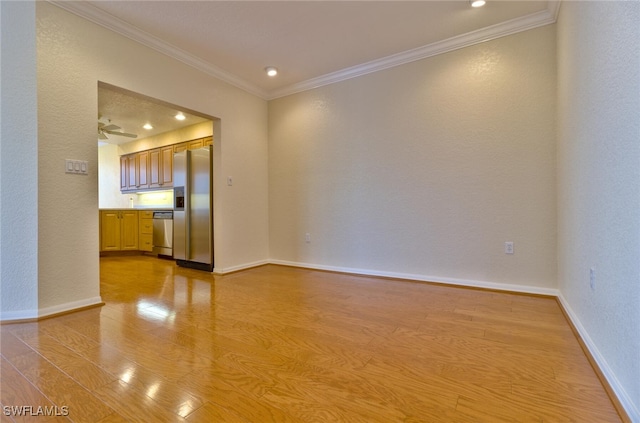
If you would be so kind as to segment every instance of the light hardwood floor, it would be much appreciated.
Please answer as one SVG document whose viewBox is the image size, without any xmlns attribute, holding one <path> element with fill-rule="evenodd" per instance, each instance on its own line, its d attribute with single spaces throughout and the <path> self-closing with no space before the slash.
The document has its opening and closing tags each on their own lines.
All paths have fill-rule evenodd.
<svg viewBox="0 0 640 423">
<path fill-rule="evenodd" d="M 1 406 L 49 406 L 68 407 L 68 416 L 21 418 L 15 421 L 140 422 L 497 422 L 620 422 L 621 420 L 573 334 L 555 299 L 298 269 L 271 265 L 223 276 L 178 268 L 170 261 L 141 256 L 101 258 L 101 293 L 105 306 L 36 322 L 1 325 Z M 0 421 L 14 421 L 2 412 Z"/>
</svg>

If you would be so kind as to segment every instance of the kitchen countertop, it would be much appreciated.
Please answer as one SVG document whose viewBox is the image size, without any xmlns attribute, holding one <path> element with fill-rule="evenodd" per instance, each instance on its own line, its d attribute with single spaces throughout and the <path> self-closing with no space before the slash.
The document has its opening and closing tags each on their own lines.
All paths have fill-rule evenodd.
<svg viewBox="0 0 640 423">
<path fill-rule="evenodd" d="M 141 206 L 143 207 L 107 207 L 99 208 L 99 210 L 133 210 L 154 211 L 172 211 L 175 209 L 171 208 L 165 207 Z"/>
</svg>

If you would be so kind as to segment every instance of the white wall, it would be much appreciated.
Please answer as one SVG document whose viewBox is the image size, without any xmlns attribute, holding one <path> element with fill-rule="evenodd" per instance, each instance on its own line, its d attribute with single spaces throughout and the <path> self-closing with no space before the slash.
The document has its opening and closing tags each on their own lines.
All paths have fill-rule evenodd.
<svg viewBox="0 0 640 423">
<path fill-rule="evenodd" d="M 122 194 L 120 190 L 120 149 L 118 145 L 112 144 L 106 144 L 98 147 L 98 178 L 99 208 L 127 208 L 130 206 L 129 199 L 132 195 Z"/>
<path fill-rule="evenodd" d="M 640 421 L 640 267 L 640 2 L 563 2 L 558 23 L 558 176 L 559 180 L 558 203 L 559 286 L 563 300 L 579 323 L 582 334 L 635 421 Z M 595 289 L 590 288 L 590 268 L 595 269 Z"/>
<path fill-rule="evenodd" d="M 34 16 L 25 17 L 29 7 L 2 2 L 3 36 L 3 80 L 2 205 L 7 204 L 5 195 L 16 194 L 12 204 L 22 206 L 20 218 L 31 224 L 15 227 L 26 228 L 13 248 L 25 249 L 18 254 L 2 248 L 3 297 L 21 289 L 21 280 L 6 280 L 5 275 L 17 271 L 27 283 L 26 292 L 34 292 L 33 280 L 37 268 L 38 313 L 43 315 L 99 301 L 98 220 L 98 148 L 95 137 L 97 109 L 97 83 L 101 81 L 220 118 L 222 124 L 216 130 L 216 190 L 218 194 L 215 221 L 216 269 L 223 271 L 266 260 L 268 256 L 267 165 L 267 105 L 265 101 L 45 2 L 36 2 L 38 139 L 35 143 L 35 128 L 16 124 L 5 129 L 7 104 L 19 105 L 25 102 L 10 95 L 5 101 L 5 47 L 10 46 L 21 53 L 13 58 L 18 61 L 8 70 L 19 70 L 27 76 L 36 69 L 33 44 Z M 89 161 L 89 176 L 68 175 L 63 172 L 66 158 Z M 34 81 L 27 81 L 16 87 L 25 88 L 29 123 L 36 123 L 35 108 Z M 14 311 L 21 317 L 28 317 L 35 301 L 12 304 L 3 301 L 2 310 Z M 16 240 L 19 235 L 7 232 L 5 224 L 13 223 L 3 207 L 2 244 Z M 13 178 L 8 178 L 12 169 L 6 163 L 20 164 L 31 172 L 16 172 Z M 234 175 L 233 188 L 222 184 L 222 175 Z M 21 147 L 6 143 L 4 133 L 21 141 Z M 5 28 L 5 21 L 16 22 L 10 33 Z M 4 186 L 11 182 L 13 187 L 5 193 Z M 118 51 L 116 55 L 104 54 L 105 51 Z M 37 174 L 37 199 L 34 180 Z M 38 153 L 24 157 L 23 152 Z M 6 30 L 11 38 L 4 40 Z"/>
<path fill-rule="evenodd" d="M 269 102 L 270 228 L 270 249 L 272 260 L 313 266 L 428 279 L 551 293 L 556 286 L 555 71 L 555 26 L 547 26 Z M 504 241 L 515 242 L 515 255 L 504 255 Z M 311 242 L 306 244 L 304 234 L 310 232 Z"/>
<path fill-rule="evenodd" d="M 38 278 L 38 222 L 37 217 L 38 196 L 37 115 L 35 6 L 34 2 L 0 2 L 0 216 L 0 319 L 32 318 L 37 316 L 38 304 L 37 282 Z"/>
</svg>

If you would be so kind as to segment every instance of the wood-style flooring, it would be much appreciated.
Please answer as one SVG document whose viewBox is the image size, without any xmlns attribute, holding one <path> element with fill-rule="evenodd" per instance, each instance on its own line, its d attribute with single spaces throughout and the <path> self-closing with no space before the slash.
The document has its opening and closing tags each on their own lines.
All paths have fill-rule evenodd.
<svg viewBox="0 0 640 423">
<path fill-rule="evenodd" d="M 620 422 L 621 420 L 588 361 L 555 299 L 316 271 L 270 265 L 222 276 L 177 267 L 170 261 L 142 256 L 134 257 L 106 257 L 101 259 L 101 293 L 105 306 L 29 323 L 1 325 L 1 351 L 0 421 L 149 422 L 535 422 Z M 31 406 L 28 417 L 15 417 L 10 406 Z M 38 405 L 57 412 L 66 416 L 37 416 Z"/>
</svg>

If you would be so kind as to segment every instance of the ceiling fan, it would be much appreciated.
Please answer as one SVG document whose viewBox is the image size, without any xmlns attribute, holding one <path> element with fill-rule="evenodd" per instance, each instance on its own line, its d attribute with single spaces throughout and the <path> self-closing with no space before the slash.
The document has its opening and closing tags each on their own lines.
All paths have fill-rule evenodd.
<svg viewBox="0 0 640 423">
<path fill-rule="evenodd" d="M 109 139 L 108 135 L 114 135 L 132 138 L 137 138 L 137 135 L 135 134 L 126 133 L 121 131 L 122 128 L 114 124 L 113 125 L 109 119 L 108 124 L 98 121 L 98 140 L 104 140 Z"/>
</svg>

